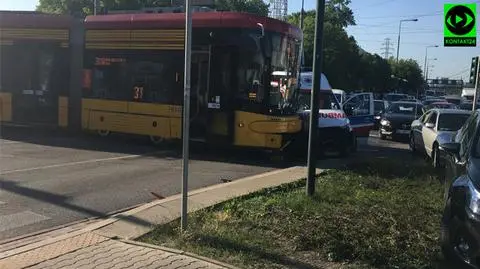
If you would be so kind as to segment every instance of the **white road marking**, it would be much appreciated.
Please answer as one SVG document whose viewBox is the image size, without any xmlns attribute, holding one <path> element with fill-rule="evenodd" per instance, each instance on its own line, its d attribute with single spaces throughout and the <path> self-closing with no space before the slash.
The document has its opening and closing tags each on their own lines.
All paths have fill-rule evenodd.
<svg viewBox="0 0 480 269">
<path fill-rule="evenodd" d="M 115 157 L 99 159 L 96 159 L 81 161 L 65 163 L 62 163 L 50 165 L 35 167 L 27 168 L 23 169 L 9 170 L 0 172 L 0 175 L 4 175 L 11 174 L 15 173 L 28 172 L 47 169 L 65 167 L 86 164 L 120 160 L 131 159 L 143 156 L 155 154 L 160 152 L 156 151 L 158 152 L 145 153 L 147 154 L 139 155 L 131 155 Z"/>
<path fill-rule="evenodd" d="M 0 232 L 1 232 L 21 227 L 28 225 L 33 224 L 50 219 L 50 218 L 47 217 L 30 211 L 24 211 L 22 212 L 16 213 L 8 215 L 0 216 Z"/>
<path fill-rule="evenodd" d="M 0 142 L 0 146 L 1 144 L 6 145 L 13 144 L 24 143 L 20 141 L 15 141 L 1 140 Z"/>
</svg>

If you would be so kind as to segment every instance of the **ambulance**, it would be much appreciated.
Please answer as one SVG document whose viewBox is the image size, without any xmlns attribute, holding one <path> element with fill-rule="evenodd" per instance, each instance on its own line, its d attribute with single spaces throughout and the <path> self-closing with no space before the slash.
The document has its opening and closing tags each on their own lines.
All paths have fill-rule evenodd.
<svg viewBox="0 0 480 269">
<path fill-rule="evenodd" d="M 346 158 L 351 152 L 355 152 L 357 147 L 357 137 L 363 137 L 368 136 L 374 125 L 374 100 L 373 93 L 361 93 L 352 95 L 342 104 L 338 101 L 326 76 L 322 73 L 321 78 L 321 89 L 319 95 L 320 100 L 318 125 L 319 131 L 320 150 L 322 153 L 329 152 L 336 152 Z M 313 79 L 313 72 L 301 72 L 299 80 L 299 90 L 297 99 L 300 110 L 299 113 L 303 120 L 302 134 L 304 142 L 308 140 L 308 129 L 309 123 L 311 94 Z"/>
</svg>

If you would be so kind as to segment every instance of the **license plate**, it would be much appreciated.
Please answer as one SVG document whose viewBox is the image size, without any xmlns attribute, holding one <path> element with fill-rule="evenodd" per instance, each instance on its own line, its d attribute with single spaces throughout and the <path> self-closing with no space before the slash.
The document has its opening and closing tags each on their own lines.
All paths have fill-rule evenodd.
<svg viewBox="0 0 480 269">
<path fill-rule="evenodd" d="M 410 132 L 410 130 L 397 130 L 396 133 L 401 134 L 409 134 Z"/>
</svg>

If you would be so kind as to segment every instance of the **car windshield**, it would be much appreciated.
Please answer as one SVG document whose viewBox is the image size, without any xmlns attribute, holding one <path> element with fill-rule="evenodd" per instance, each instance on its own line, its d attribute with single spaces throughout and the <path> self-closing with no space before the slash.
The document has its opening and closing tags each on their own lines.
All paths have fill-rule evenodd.
<svg viewBox="0 0 480 269">
<path fill-rule="evenodd" d="M 414 103 L 392 103 L 389 107 L 387 111 L 387 113 L 392 113 L 410 115 L 421 114 L 422 112 L 422 106 Z"/>
<path fill-rule="evenodd" d="M 386 95 L 385 100 L 391 102 L 400 101 L 398 100 L 406 99 L 407 97 L 406 95 L 398 94 L 388 94 L 390 95 Z"/>
<path fill-rule="evenodd" d="M 454 104 L 458 104 L 457 105 L 461 103 L 461 99 L 457 98 L 446 98 L 445 100 L 450 103 Z"/>
<path fill-rule="evenodd" d="M 447 103 L 434 103 L 429 106 L 429 109 L 436 108 L 451 109 L 456 108 L 456 105 Z"/>
<path fill-rule="evenodd" d="M 462 126 L 470 115 L 468 114 L 440 114 L 438 122 L 438 131 L 458 131 Z"/>
<path fill-rule="evenodd" d="M 337 100 L 335 96 L 332 92 L 325 91 L 321 91 L 319 95 L 320 102 L 319 109 L 332 109 L 337 110 L 341 109 L 341 107 Z M 298 103 L 299 101 L 300 108 L 307 110 L 310 109 L 311 97 L 311 96 L 310 92 L 302 92 L 301 94 L 300 92 Z"/>
<path fill-rule="evenodd" d="M 459 105 L 459 108 L 463 110 L 472 110 L 473 103 L 463 103 Z"/>
<path fill-rule="evenodd" d="M 436 102 L 440 102 L 445 100 L 437 99 L 428 99 L 424 101 L 423 102 L 424 105 L 428 105 L 432 104 Z"/>
</svg>

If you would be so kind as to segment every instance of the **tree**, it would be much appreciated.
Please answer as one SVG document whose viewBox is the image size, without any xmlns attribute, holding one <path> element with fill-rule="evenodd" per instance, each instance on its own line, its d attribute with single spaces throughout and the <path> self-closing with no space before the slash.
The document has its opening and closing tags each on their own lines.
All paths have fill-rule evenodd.
<svg viewBox="0 0 480 269">
<path fill-rule="evenodd" d="M 40 0 L 36 10 L 47 13 L 62 14 L 68 14 L 85 17 L 84 16 L 93 14 L 94 0 Z M 262 0 L 215 0 L 215 7 L 218 9 L 252 13 L 264 16 L 268 16 L 269 5 L 264 3 Z M 142 8 L 155 7 L 169 5 L 170 1 L 162 0 L 98 0 L 101 7 L 110 10 L 137 10 Z"/>
<path fill-rule="evenodd" d="M 324 34 L 324 54 L 323 69 L 329 80 L 335 87 L 348 89 L 358 87 L 357 70 L 360 63 L 358 54 L 359 52 L 355 39 L 349 37 L 344 28 L 355 23 L 352 10 L 348 6 L 351 0 L 332 0 L 327 3 L 325 9 Z M 313 64 L 313 59 L 315 32 L 315 24 L 316 10 L 311 10 L 304 13 L 304 29 L 303 33 L 304 43 L 304 55 L 305 65 L 310 66 Z M 290 23 L 296 25 L 300 25 L 300 12 L 291 15 L 287 18 Z"/>
<path fill-rule="evenodd" d="M 397 85 L 405 91 L 409 93 L 414 94 L 423 87 L 423 80 L 422 71 L 419 65 L 415 60 L 411 59 L 399 59 L 398 64 L 394 58 L 390 58 L 389 62 L 392 68 L 392 73 L 394 77 L 397 81 Z M 402 83 L 400 82 L 406 79 L 406 82 Z"/>
<path fill-rule="evenodd" d="M 241 12 L 245 12 L 254 14 L 262 16 L 268 16 L 269 10 L 269 5 L 264 2 L 265 1 L 259 0 L 216 0 L 215 5 L 217 9 L 234 11 Z"/>
<path fill-rule="evenodd" d="M 366 52 L 362 52 L 360 58 L 361 63 L 361 67 L 359 71 L 359 82 L 361 90 L 371 91 L 375 92 L 382 93 L 393 87 L 393 83 L 391 78 L 392 72 L 389 62 L 377 54 L 371 54 Z"/>
</svg>

